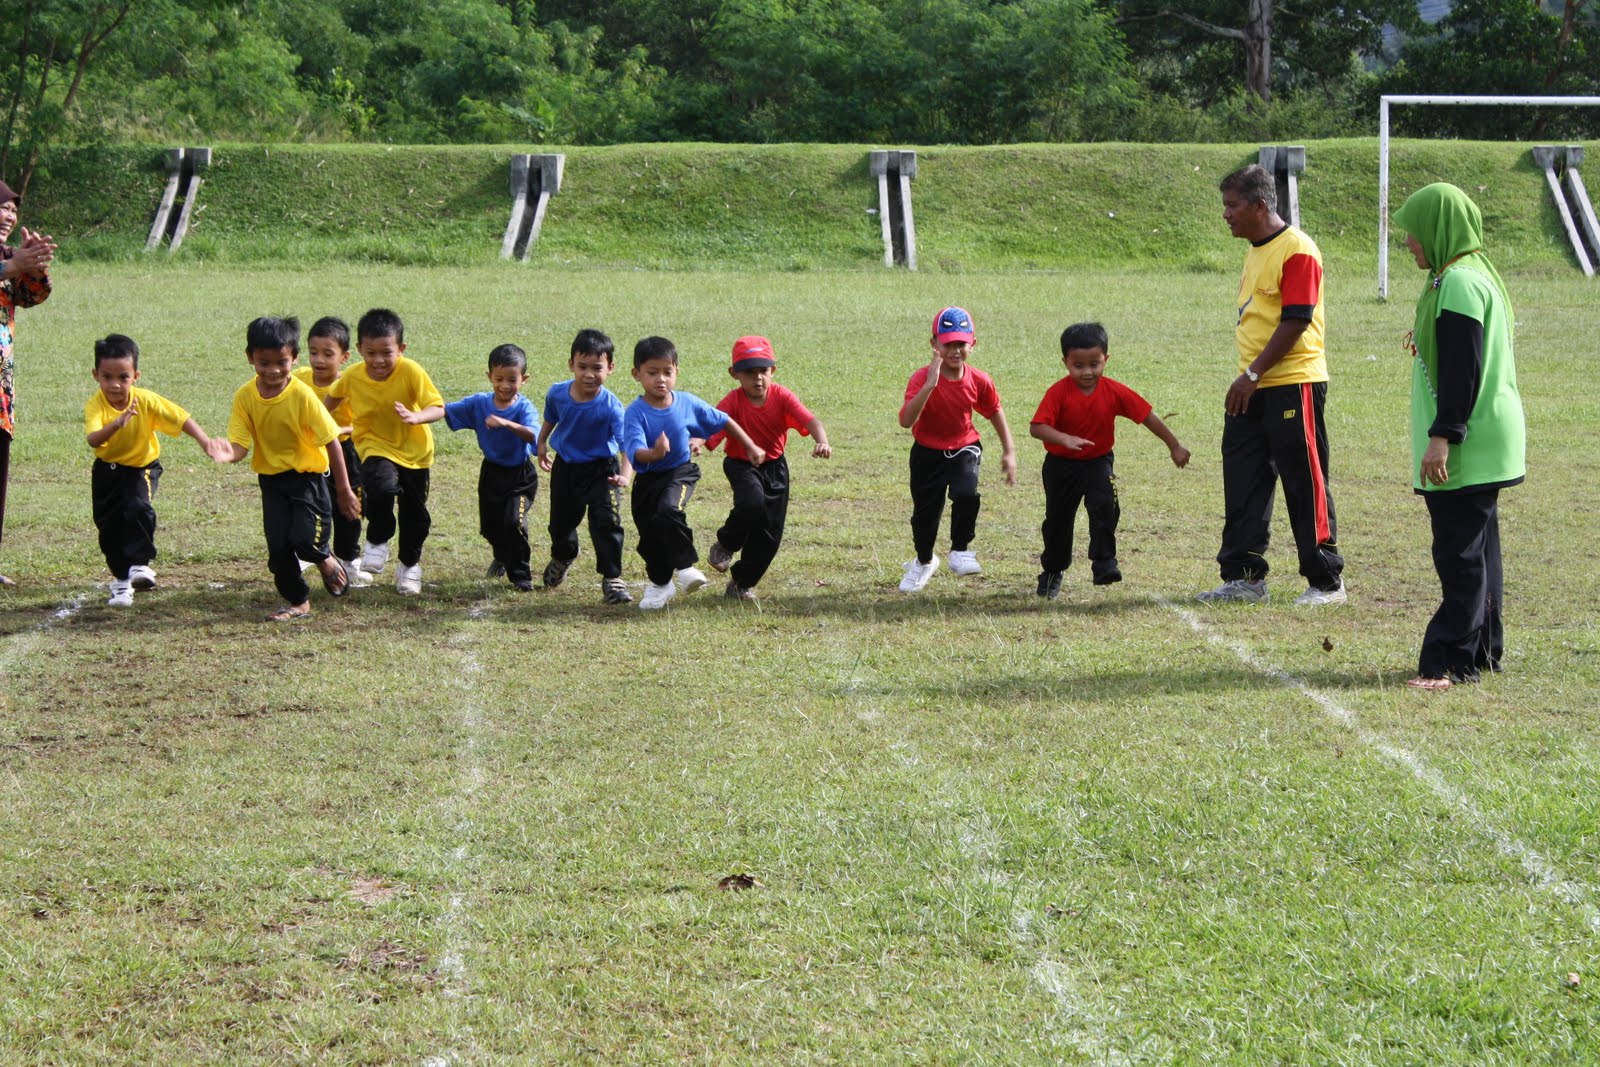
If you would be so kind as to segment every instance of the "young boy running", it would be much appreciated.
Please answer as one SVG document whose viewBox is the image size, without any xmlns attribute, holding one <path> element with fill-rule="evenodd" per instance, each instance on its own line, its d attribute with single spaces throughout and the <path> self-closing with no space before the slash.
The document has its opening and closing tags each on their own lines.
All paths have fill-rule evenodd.
<svg viewBox="0 0 1600 1067">
<path fill-rule="evenodd" d="M 332 509 L 328 484 L 330 473 L 339 509 L 348 519 L 358 517 L 360 505 L 349 485 L 337 424 L 311 388 L 292 376 L 299 349 L 299 324 L 295 318 L 259 317 L 247 326 L 246 356 L 256 375 L 233 394 L 227 441 L 215 440 L 207 451 L 220 463 L 236 463 L 249 454 L 262 494 L 263 527 L 268 550 L 268 565 L 284 606 L 266 615 L 267 621 L 286 622 L 310 616 L 309 588 L 301 575 L 300 560 L 310 561 L 319 569 L 326 589 L 335 598 L 346 594 L 350 579 L 330 548 Z"/>
<path fill-rule="evenodd" d="M 1114 422 L 1118 415 L 1144 425 L 1166 444 L 1175 466 L 1184 468 L 1191 455 L 1142 396 L 1122 383 L 1103 375 L 1108 357 L 1108 334 L 1098 322 L 1069 325 L 1060 341 L 1067 376 L 1048 388 L 1030 424 L 1030 435 L 1044 443 L 1047 452 L 1042 473 L 1046 502 L 1038 595 L 1053 600 L 1059 595 L 1064 571 L 1071 565 L 1074 526 L 1080 503 L 1086 508 L 1089 528 L 1089 555 L 1094 585 L 1107 585 L 1122 581 L 1115 540 L 1120 511 L 1113 464 Z"/>
<path fill-rule="evenodd" d="M 735 420 L 697 397 L 674 389 L 678 368 L 678 351 L 668 339 L 654 336 L 642 339 L 635 347 L 633 375 L 644 392 L 627 407 L 624 419 L 624 454 L 631 458 L 637 474 L 633 484 L 631 508 L 639 534 L 638 552 L 645 560 L 649 585 L 639 602 L 641 610 L 661 610 L 680 590 L 690 593 L 706 584 L 706 576 L 693 565 L 699 559 L 684 509 L 701 474 L 691 459 L 704 439 L 722 429 L 745 450 L 757 467 L 765 457 Z"/>
<path fill-rule="evenodd" d="M 95 453 L 91 481 L 94 521 L 98 531 L 100 547 L 112 574 L 108 606 L 130 607 L 134 590 L 150 590 L 156 587 L 156 573 L 149 565 L 158 554 L 153 541 L 157 523 L 153 502 L 162 471 L 158 433 L 190 435 L 209 454 L 212 442 L 186 410 L 149 390 L 134 387 L 139 377 L 137 344 L 126 335 L 112 334 L 94 343 L 94 377 L 99 387 L 84 408 L 86 440 Z"/>
<path fill-rule="evenodd" d="M 947 559 L 953 573 L 959 576 L 980 574 L 982 569 L 970 547 L 980 507 L 978 488 L 982 449 L 971 415 L 975 411 L 991 422 L 1002 444 L 1002 471 L 1008 486 L 1016 483 L 1016 452 L 993 378 L 967 363 L 976 342 L 972 318 L 963 308 L 951 307 L 941 310 L 933 319 L 931 343 L 934 353 L 931 363 L 911 376 L 899 414 L 900 426 L 914 431 L 910 459 L 910 484 L 913 506 L 911 521 L 916 558 L 905 564 L 900 592 L 916 592 L 924 589 L 939 566 L 934 549 L 947 494 L 951 504 L 951 550 Z"/>
<path fill-rule="evenodd" d="M 831 450 L 823 423 L 804 406 L 793 392 L 774 382 L 775 357 L 771 343 L 763 336 L 746 336 L 734 342 L 729 372 L 740 384 L 717 403 L 717 408 L 734 418 L 763 452 L 764 459 L 757 467 L 739 443 L 729 441 L 723 467 L 733 492 L 733 506 L 708 553 L 708 563 L 719 572 L 733 571 L 724 595 L 732 599 L 755 600 L 754 590 L 775 557 L 782 538 L 789 497 L 789 473 L 784 453 L 789 430 L 814 438 L 813 457 L 830 458 Z M 706 449 L 715 448 L 725 435 L 719 433 L 706 440 Z"/>
<path fill-rule="evenodd" d="M 390 558 L 389 540 L 399 531 L 396 589 L 405 596 L 422 592 L 421 555 L 432 523 L 427 504 L 435 443 L 428 423 L 443 417 L 443 399 L 426 372 L 405 354 L 404 326 L 396 312 L 379 307 L 364 314 L 357 323 L 357 348 L 364 362 L 341 375 L 328 390 L 325 402 L 331 412 L 348 397 L 353 444 L 361 460 L 361 474 L 367 519 L 367 545 L 362 557 L 362 569 L 372 574 L 380 572 Z"/>
<path fill-rule="evenodd" d="M 573 377 L 551 386 L 545 398 L 543 423 L 538 442 L 538 464 L 549 475 L 551 557 L 542 574 L 545 588 L 559 587 L 580 550 L 577 529 L 586 512 L 605 604 L 630 604 L 633 599 L 621 577 L 624 536 L 620 515 L 622 490 L 631 482 L 634 468 L 626 455 L 618 455 L 623 434 L 624 405 L 604 384 L 614 368 L 614 345 L 609 336 L 597 330 L 583 329 L 571 344 L 568 367 Z"/>
<path fill-rule="evenodd" d="M 325 402 L 328 390 L 338 378 L 350 355 L 350 332 L 345 320 L 328 315 L 313 323 L 306 335 L 308 365 L 296 367 L 292 375 L 310 387 L 320 400 Z M 334 553 L 344 567 L 353 588 L 371 585 L 372 577 L 361 569 L 361 518 L 348 519 L 334 509 L 332 542 Z M 350 437 L 350 406 L 345 400 L 332 410 L 333 417 L 341 429 L 340 442 L 352 491 L 361 500 L 360 463 Z"/>
<path fill-rule="evenodd" d="M 533 458 L 535 442 L 539 433 L 539 416 L 532 402 L 520 392 L 527 378 L 525 351 L 513 344 L 501 344 L 489 352 L 487 376 L 492 388 L 445 405 L 442 416 L 451 430 L 474 429 L 483 454 L 478 485 L 480 533 L 490 546 L 493 554 L 488 577 L 505 576 L 514 588 L 524 592 L 532 589 L 527 519 L 537 493 L 538 473 Z"/>
</svg>

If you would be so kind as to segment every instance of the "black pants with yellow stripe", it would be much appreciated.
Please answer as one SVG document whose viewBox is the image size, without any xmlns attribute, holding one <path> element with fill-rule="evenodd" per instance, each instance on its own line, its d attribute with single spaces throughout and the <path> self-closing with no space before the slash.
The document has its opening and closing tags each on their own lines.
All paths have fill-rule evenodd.
<svg viewBox="0 0 1600 1067">
<path fill-rule="evenodd" d="M 332 507 L 327 474 L 289 471 L 283 473 L 258 475 L 263 505 L 263 526 L 268 549 L 268 564 L 278 592 L 289 605 L 305 604 L 309 597 L 309 587 L 300 573 L 300 561 L 319 563 L 329 555 L 332 526 Z"/>
<path fill-rule="evenodd" d="M 157 556 L 154 539 L 157 524 L 153 501 L 163 469 L 158 461 L 142 467 L 110 463 L 97 459 L 93 465 L 91 476 L 93 518 L 99 534 L 99 545 L 114 578 L 127 581 L 131 566 L 150 564 Z"/>
<path fill-rule="evenodd" d="M 505 567 L 507 580 L 512 582 L 531 581 L 527 517 L 532 508 L 538 487 L 538 472 L 534 461 L 530 459 L 517 466 L 500 465 L 486 459 L 481 462 L 478 490 L 480 533 L 491 547 L 495 559 Z"/>
<path fill-rule="evenodd" d="M 1281 482 L 1289 520 L 1298 550 L 1300 572 L 1311 587 L 1330 590 L 1339 587 L 1344 562 L 1338 551 L 1334 505 L 1329 486 L 1328 441 L 1323 414 L 1327 382 L 1273 386 L 1256 389 L 1244 414 L 1226 417 L 1222 437 L 1222 463 L 1226 514 L 1221 549 L 1216 557 L 1223 581 L 1266 578 L 1269 568 L 1266 558 L 1276 486 Z"/>
<path fill-rule="evenodd" d="M 685 508 L 701 475 L 698 465 L 687 463 L 671 469 L 638 474 L 633 483 L 631 509 L 638 533 L 637 551 L 644 560 L 649 581 L 657 586 L 671 583 L 675 570 L 692 566 L 698 559 L 693 532 L 687 521 Z"/>
</svg>

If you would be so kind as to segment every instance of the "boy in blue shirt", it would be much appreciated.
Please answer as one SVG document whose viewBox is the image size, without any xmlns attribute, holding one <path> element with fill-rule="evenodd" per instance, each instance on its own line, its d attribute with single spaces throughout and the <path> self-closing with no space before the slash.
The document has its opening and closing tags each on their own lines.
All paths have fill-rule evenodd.
<svg viewBox="0 0 1600 1067">
<path fill-rule="evenodd" d="M 627 407 L 624 419 L 623 454 L 632 461 L 636 472 L 630 505 L 639 535 L 638 552 L 645 560 L 649 584 L 639 603 L 642 610 L 661 610 L 680 590 L 690 593 L 706 584 L 706 576 L 694 566 L 699 558 L 684 509 L 701 474 L 692 460 L 705 438 L 721 430 L 741 446 L 757 467 L 766 456 L 732 418 L 691 394 L 674 390 L 678 368 L 678 352 L 670 340 L 652 335 L 636 343 L 632 375 L 644 392 Z"/>
<path fill-rule="evenodd" d="M 515 344 L 502 344 L 489 352 L 487 377 L 493 389 L 444 405 L 442 417 L 451 430 L 474 429 L 483 455 L 478 484 L 480 532 L 494 553 L 488 572 L 489 577 L 505 576 L 518 591 L 532 590 L 527 518 L 537 492 L 538 478 L 533 455 L 541 421 L 534 406 L 520 391 L 527 378 L 525 352 Z"/>
<path fill-rule="evenodd" d="M 627 456 L 617 457 L 623 435 L 623 404 L 604 384 L 614 367 L 614 346 L 611 338 L 596 329 L 580 330 L 570 347 L 569 368 L 573 377 L 549 387 L 537 447 L 538 467 L 549 475 L 551 557 L 542 574 L 545 588 L 559 587 L 580 550 L 577 529 L 586 512 L 605 604 L 627 604 L 633 599 L 621 577 L 624 536 L 620 515 L 622 489 L 630 483 L 634 471 Z"/>
</svg>

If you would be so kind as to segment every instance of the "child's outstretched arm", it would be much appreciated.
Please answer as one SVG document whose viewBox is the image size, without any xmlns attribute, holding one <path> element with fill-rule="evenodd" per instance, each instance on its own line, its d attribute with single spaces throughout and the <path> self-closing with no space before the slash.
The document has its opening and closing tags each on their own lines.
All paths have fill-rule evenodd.
<svg viewBox="0 0 1600 1067">
<path fill-rule="evenodd" d="M 195 440 L 202 450 L 209 456 L 212 449 L 212 440 L 204 431 L 193 417 L 187 419 L 181 428 L 182 432 Z"/>
<path fill-rule="evenodd" d="M 989 419 L 1001 441 L 1002 449 L 1002 470 L 1007 486 L 1016 485 L 1017 457 L 1014 442 L 1003 409 L 997 408 L 994 414 Z"/>
<path fill-rule="evenodd" d="M 525 442 L 532 444 L 537 443 L 543 439 L 541 435 L 535 433 L 533 429 L 521 423 L 506 419 L 498 415 L 491 414 L 485 417 L 484 423 L 487 428 L 508 430 Z"/>
<path fill-rule="evenodd" d="M 1030 424 L 1030 435 L 1035 439 L 1076 452 L 1084 448 L 1093 446 L 1093 441 L 1065 433 L 1046 423 L 1035 422 Z"/>
<path fill-rule="evenodd" d="M 399 401 L 395 401 L 396 414 L 401 420 L 409 425 L 419 425 L 435 422 L 445 418 L 445 408 L 442 404 L 431 405 L 414 412 Z"/>
<path fill-rule="evenodd" d="M 98 448 L 104 444 L 134 416 L 138 413 L 138 400 L 136 396 L 130 396 L 128 407 L 121 412 L 117 417 L 97 430 L 86 434 L 86 440 L 91 448 Z"/>
<path fill-rule="evenodd" d="M 224 464 L 236 463 L 244 459 L 248 454 L 248 449 L 229 440 L 221 438 L 212 438 L 206 450 L 207 454 L 216 462 Z"/>
<path fill-rule="evenodd" d="M 741 426 L 735 420 L 729 417 L 723 429 L 724 433 L 735 440 L 744 450 L 750 465 L 760 467 L 766 460 L 765 451 L 757 446 Z"/>
<path fill-rule="evenodd" d="M 619 455 L 619 473 L 608 478 L 609 484 L 623 488 L 627 487 L 631 483 L 635 472 L 628 456 L 624 453 Z"/>
<path fill-rule="evenodd" d="M 812 454 L 814 458 L 831 458 L 831 447 L 828 441 L 826 431 L 820 419 L 813 417 L 806 426 L 806 433 L 814 439 L 814 446 Z"/>
<path fill-rule="evenodd" d="M 652 447 L 637 449 L 633 454 L 632 459 L 636 462 L 641 464 L 654 462 L 666 456 L 671 450 L 670 441 L 666 432 L 662 430 Z"/>
<path fill-rule="evenodd" d="M 936 354 L 928 367 L 926 379 L 920 391 L 905 402 L 899 413 L 899 423 L 902 428 L 911 428 L 919 418 L 927 402 L 937 387 L 942 370 L 942 358 Z"/>
<path fill-rule="evenodd" d="M 1152 412 L 1144 421 L 1144 425 L 1167 445 L 1172 459 L 1176 467 L 1181 468 L 1186 467 L 1191 455 L 1190 451 L 1182 445 L 1176 437 L 1160 418 Z"/>
<path fill-rule="evenodd" d="M 541 471 L 548 473 L 553 469 L 553 461 L 548 448 L 548 441 L 553 431 L 555 424 L 547 421 L 542 424 L 536 444 L 538 466 Z"/>
<path fill-rule="evenodd" d="M 337 437 L 326 445 L 329 462 L 329 471 L 334 484 L 335 507 L 344 518 L 354 521 L 361 516 L 360 501 L 351 488 L 341 443 Z"/>
</svg>

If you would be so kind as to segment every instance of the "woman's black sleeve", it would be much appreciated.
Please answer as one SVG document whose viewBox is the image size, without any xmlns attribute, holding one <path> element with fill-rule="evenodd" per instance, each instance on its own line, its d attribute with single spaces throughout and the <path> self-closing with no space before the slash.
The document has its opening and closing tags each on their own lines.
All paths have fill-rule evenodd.
<svg viewBox="0 0 1600 1067">
<path fill-rule="evenodd" d="M 1484 341 L 1483 326 L 1478 320 L 1446 309 L 1439 314 L 1435 324 L 1438 358 L 1436 389 L 1437 398 L 1436 417 L 1429 431 L 1430 437 L 1441 437 L 1451 443 L 1462 443 L 1467 433 L 1467 422 L 1478 398 L 1483 362 Z"/>
</svg>

